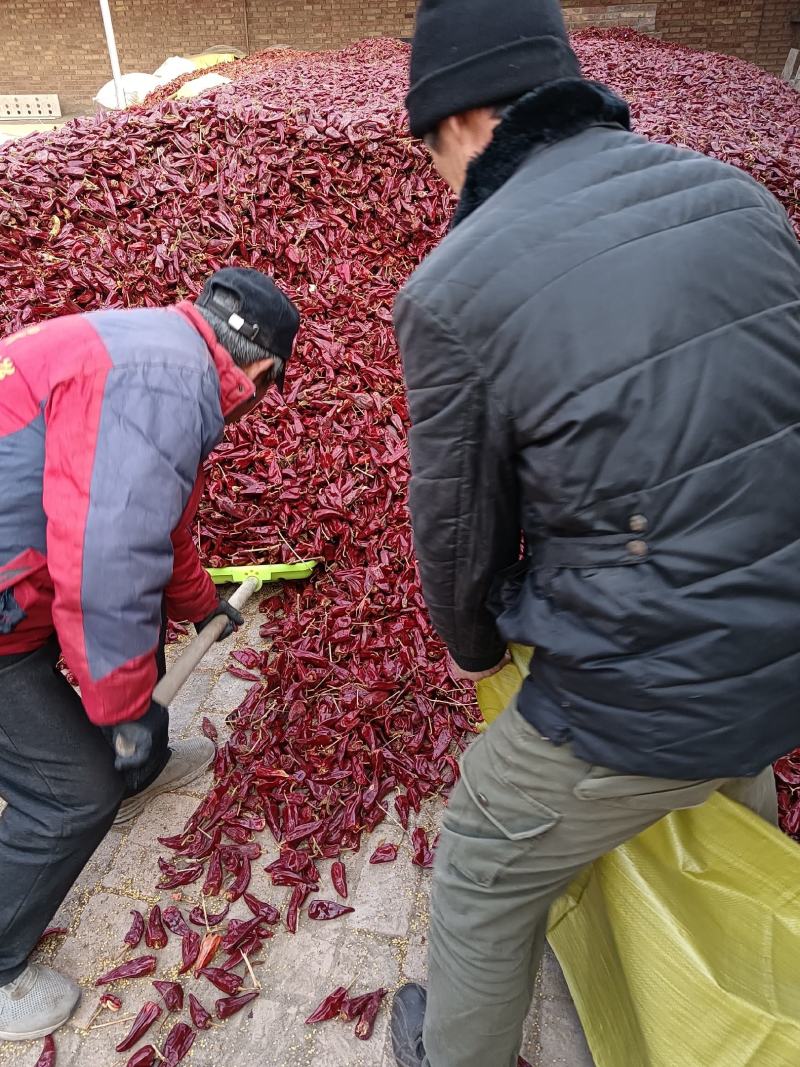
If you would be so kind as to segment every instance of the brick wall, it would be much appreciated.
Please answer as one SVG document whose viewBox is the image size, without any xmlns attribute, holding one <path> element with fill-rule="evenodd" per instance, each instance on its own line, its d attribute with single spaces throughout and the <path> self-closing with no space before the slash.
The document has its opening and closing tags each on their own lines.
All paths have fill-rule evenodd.
<svg viewBox="0 0 800 1067">
<path fill-rule="evenodd" d="M 410 37 L 417 0 L 192 0 L 191 5 L 170 0 L 110 0 L 123 70 L 151 72 L 169 55 L 196 52 L 216 43 L 252 50 L 278 45 L 313 49 L 339 46 L 363 37 L 380 35 Z M 111 76 L 97 0 L 2 0 L 2 53 L 0 67 L 0 93 L 58 92 L 65 113 L 92 107 L 91 97 Z M 800 0 L 659 0 L 653 3 L 616 3 L 601 0 L 585 3 L 563 0 L 570 27 L 625 25 L 693 46 L 738 54 L 779 74 L 792 43 L 797 43 L 798 26 L 791 23 L 792 16 L 800 16 Z"/>
<path fill-rule="evenodd" d="M 294 0 L 247 0 L 251 49 L 257 49 L 280 44 L 306 49 L 337 48 L 358 39 L 373 36 L 411 37 L 413 33 L 416 0 Z"/>
<path fill-rule="evenodd" d="M 647 4 L 616 4 L 612 3 L 587 6 L 566 3 L 564 7 L 567 24 L 570 30 L 584 29 L 592 26 L 609 27 L 626 27 L 653 34 L 657 27 L 657 12 L 659 5 L 655 3 Z"/>
</svg>

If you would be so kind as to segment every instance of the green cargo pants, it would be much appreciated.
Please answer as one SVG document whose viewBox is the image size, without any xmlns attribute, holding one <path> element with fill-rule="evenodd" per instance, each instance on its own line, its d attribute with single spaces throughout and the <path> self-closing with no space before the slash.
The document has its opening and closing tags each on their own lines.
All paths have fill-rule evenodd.
<svg viewBox="0 0 800 1067">
<path fill-rule="evenodd" d="M 516 1067 L 524 1022 L 532 1000 L 535 978 L 543 952 L 549 909 L 582 868 L 674 810 L 700 805 L 718 788 L 772 822 L 777 820 L 776 792 L 771 767 L 754 779 L 685 781 L 625 776 L 577 759 L 569 746 L 557 747 L 543 739 L 512 706 L 464 753 L 461 780 L 453 793 L 444 820 L 433 873 L 428 990 L 424 1035 L 427 1067 Z"/>
</svg>

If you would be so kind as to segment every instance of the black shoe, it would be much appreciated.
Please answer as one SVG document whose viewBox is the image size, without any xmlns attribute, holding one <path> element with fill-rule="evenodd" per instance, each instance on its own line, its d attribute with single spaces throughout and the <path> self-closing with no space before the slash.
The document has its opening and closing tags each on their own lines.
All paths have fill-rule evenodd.
<svg viewBox="0 0 800 1067">
<path fill-rule="evenodd" d="M 422 1067 L 425 1060 L 425 1052 L 422 1038 L 426 1004 L 426 991 L 421 985 L 414 983 L 407 983 L 395 994 L 392 1007 L 390 1030 L 394 1055 L 398 1067 Z"/>
</svg>

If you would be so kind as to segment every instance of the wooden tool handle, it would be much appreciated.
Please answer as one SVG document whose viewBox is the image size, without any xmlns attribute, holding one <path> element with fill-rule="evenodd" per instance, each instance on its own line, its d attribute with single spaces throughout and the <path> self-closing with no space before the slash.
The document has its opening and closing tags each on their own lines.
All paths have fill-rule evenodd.
<svg viewBox="0 0 800 1067">
<path fill-rule="evenodd" d="M 212 645 L 217 641 L 230 621 L 226 615 L 222 614 L 213 618 L 202 631 L 193 640 L 156 686 L 153 692 L 153 700 L 165 707 L 169 706 Z M 229 600 L 230 605 L 239 611 L 262 584 L 256 579 L 250 578 L 242 583 Z"/>
</svg>

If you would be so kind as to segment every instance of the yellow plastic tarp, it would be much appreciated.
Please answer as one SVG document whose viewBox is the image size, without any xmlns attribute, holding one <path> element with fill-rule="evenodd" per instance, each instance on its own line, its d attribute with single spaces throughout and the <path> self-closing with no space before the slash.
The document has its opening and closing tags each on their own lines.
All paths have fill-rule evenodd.
<svg viewBox="0 0 800 1067">
<path fill-rule="evenodd" d="M 587 868 L 551 910 L 549 939 L 565 973 L 597 1067 L 800 1067 L 800 848 L 750 811 L 717 793 L 701 808 L 676 812 Z M 509 673 L 479 683 L 479 703 L 491 714 L 513 682 Z M 506 673 L 515 670 L 518 688 L 525 671 L 506 667 Z"/>
</svg>

